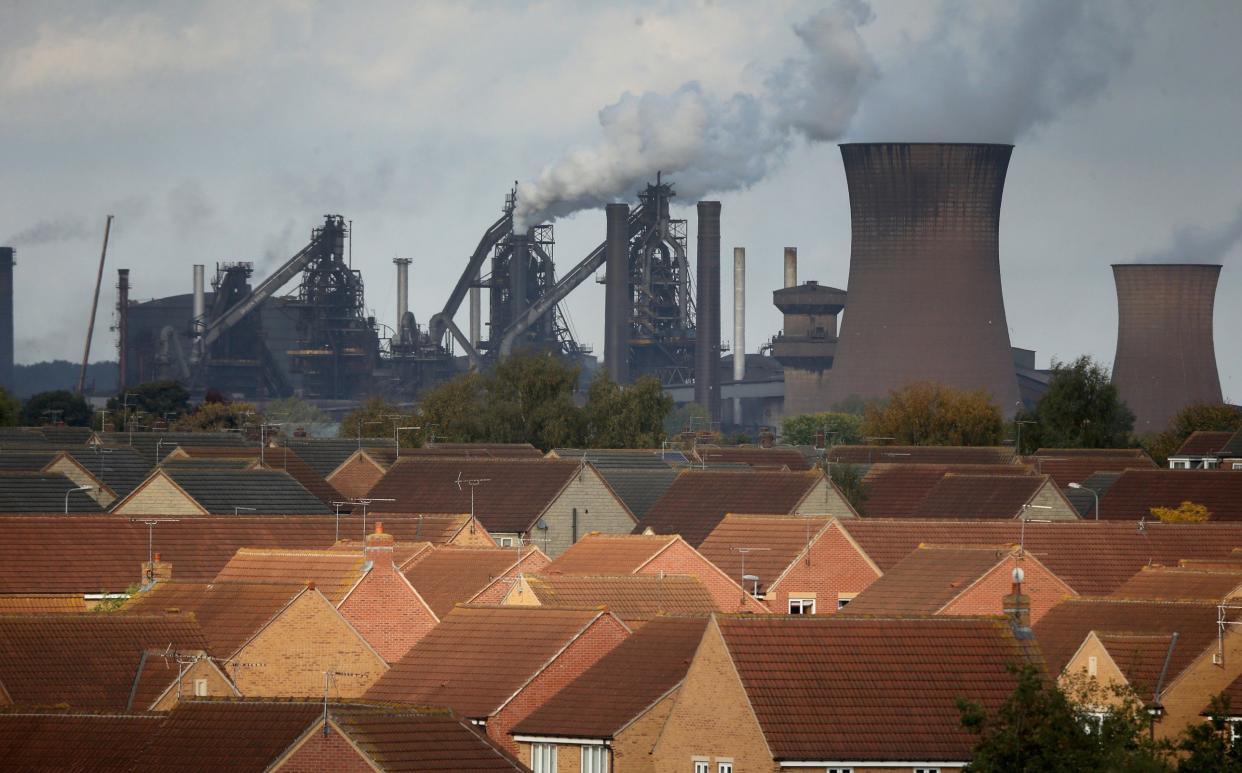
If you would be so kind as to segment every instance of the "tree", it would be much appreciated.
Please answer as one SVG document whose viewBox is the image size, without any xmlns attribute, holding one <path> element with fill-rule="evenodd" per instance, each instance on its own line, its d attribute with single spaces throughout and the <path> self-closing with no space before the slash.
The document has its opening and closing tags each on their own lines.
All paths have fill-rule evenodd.
<svg viewBox="0 0 1242 773">
<path fill-rule="evenodd" d="M 17 426 L 21 410 L 21 405 L 19 401 L 10 395 L 10 393 L 2 387 L 0 387 L 0 426 Z"/>
<path fill-rule="evenodd" d="M 396 428 L 403 426 L 420 426 L 418 416 L 409 410 L 403 410 L 379 397 L 373 397 L 366 400 L 358 407 L 344 416 L 337 435 L 342 438 L 383 438 L 392 439 L 397 432 Z M 407 432 L 401 433 L 400 442 L 403 447 L 414 447 L 418 442 L 417 433 Z"/>
<path fill-rule="evenodd" d="M 1153 433 L 1141 438 L 1141 445 L 1160 466 L 1165 466 L 1168 456 L 1174 453 L 1194 431 L 1222 431 L 1234 432 L 1242 428 L 1242 409 L 1227 404 L 1217 403 L 1195 403 L 1182 408 L 1171 422 L 1169 429 L 1162 432 Z"/>
<path fill-rule="evenodd" d="M 710 426 L 709 416 L 706 409 L 698 403 L 690 402 L 674 406 L 664 421 L 665 436 L 671 438 L 686 432 L 698 430 L 708 430 Z"/>
<path fill-rule="evenodd" d="M 173 423 L 172 428 L 177 431 L 198 432 L 216 432 L 252 428 L 256 429 L 266 420 L 253 403 L 236 401 L 223 403 L 219 402 L 204 402 L 191 412 L 185 414 Z"/>
<path fill-rule="evenodd" d="M 285 434 L 292 434 L 296 429 L 332 423 L 330 417 L 325 413 L 312 404 L 296 397 L 289 397 L 268 402 L 265 407 L 264 413 L 268 422 L 280 424 Z"/>
<path fill-rule="evenodd" d="M 107 410 L 115 416 L 127 411 L 130 415 L 137 413 L 145 413 L 157 420 L 171 419 L 182 416 L 189 412 L 189 392 L 176 380 L 165 380 L 140 384 L 108 400 Z"/>
<path fill-rule="evenodd" d="M 847 500 L 861 516 L 865 514 L 865 503 L 868 497 L 866 487 L 861 473 L 855 465 L 848 463 L 824 463 L 831 480 L 835 483 Z"/>
<path fill-rule="evenodd" d="M 1178 767 L 1179 773 L 1242 773 L 1242 744 L 1231 742 L 1228 718 L 1231 714 L 1229 696 L 1222 694 L 1211 698 L 1208 710 L 1209 721 L 1189 726 L 1174 747 L 1180 756 Z"/>
<path fill-rule="evenodd" d="M 487 408 L 485 401 L 484 376 L 472 372 L 445 382 L 424 393 L 419 403 L 419 421 L 424 429 L 423 436 L 429 438 L 433 437 L 450 442 L 477 442 L 489 440 Z"/>
<path fill-rule="evenodd" d="M 673 401 L 663 390 L 658 380 L 649 376 L 640 377 L 634 384 L 622 387 L 615 382 L 606 371 L 601 370 L 588 388 L 585 410 L 587 445 L 594 448 L 659 448 L 665 437 L 664 421 L 672 409 Z"/>
<path fill-rule="evenodd" d="M 35 426 L 62 422 L 68 426 L 87 427 L 91 426 L 92 409 L 83 397 L 67 390 L 55 390 L 34 395 L 27 400 L 21 411 L 21 423 L 26 426 Z"/>
<path fill-rule="evenodd" d="M 1205 505 L 1197 504 L 1190 501 L 1183 501 L 1178 508 L 1160 507 L 1150 507 L 1151 514 L 1162 522 L 1175 523 L 1199 523 L 1208 521 L 1211 517 L 1211 513 Z"/>
<path fill-rule="evenodd" d="M 529 352 L 510 357 L 497 365 L 494 372 L 484 383 L 489 433 L 496 442 L 527 442 L 545 451 L 555 447 L 582 446 L 585 434 L 585 422 L 582 410 L 572 400 L 579 373 L 578 369 L 549 352 Z"/>
<path fill-rule="evenodd" d="M 996 445 L 1000 443 L 1003 429 L 1001 413 L 984 390 L 972 391 L 959 390 L 937 382 L 915 382 L 891 393 L 885 404 L 873 403 L 867 407 L 861 428 L 863 436 L 893 438 L 898 444 L 917 445 Z"/>
<path fill-rule="evenodd" d="M 1040 447 L 1069 448 L 1108 448 L 1127 447 L 1135 418 L 1111 382 L 1108 369 L 1084 355 L 1070 363 L 1054 362 L 1048 389 L 1031 412 L 1020 411 L 1016 420 L 1033 423 L 1023 426 L 1021 452 L 1028 453 Z"/>
<path fill-rule="evenodd" d="M 794 445 L 811 445 L 815 443 L 817 434 L 824 433 L 824 442 L 831 444 L 854 444 L 862 442 L 862 420 L 859 415 L 843 412 L 821 412 L 788 417 L 783 420 L 781 426 L 781 434 L 783 442 Z"/>
</svg>

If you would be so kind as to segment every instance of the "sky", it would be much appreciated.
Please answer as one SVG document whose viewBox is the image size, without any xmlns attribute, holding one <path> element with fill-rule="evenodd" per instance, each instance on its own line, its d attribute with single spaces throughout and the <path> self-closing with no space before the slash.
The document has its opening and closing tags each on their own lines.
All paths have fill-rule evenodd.
<svg viewBox="0 0 1242 773">
<path fill-rule="evenodd" d="M 439 310 L 475 245 L 516 180 L 531 217 L 556 216 L 556 262 L 562 274 L 604 238 L 603 202 L 632 199 L 641 182 L 662 168 L 680 193 L 676 215 L 692 221 L 696 196 L 722 201 L 724 336 L 732 336 L 731 247 L 747 248 L 747 350 L 755 353 L 782 325 L 770 293 L 781 285 L 783 247 L 799 247 L 799 278 L 846 288 L 849 262 L 849 203 L 837 143 L 871 141 L 1005 142 L 1015 144 L 1002 209 L 1000 256 L 1008 321 L 1013 345 L 1036 349 L 1039 365 L 1087 354 L 1111 366 L 1116 340 L 1116 302 L 1110 263 L 1150 260 L 1224 262 L 1216 305 L 1216 350 L 1225 397 L 1242 401 L 1242 350 L 1229 332 L 1242 329 L 1242 91 L 1242 59 L 1236 52 L 1242 5 L 1228 0 L 1182 3 L 1046 0 L 1010 4 L 900 0 L 817 2 L 371 2 L 360 5 L 283 0 L 261 3 L 5 1 L 0 34 L 0 243 L 17 247 L 17 360 L 80 359 L 106 214 L 115 214 L 92 360 L 114 356 L 115 269 L 130 268 L 135 300 L 190 292 L 191 264 L 251 259 L 263 275 L 300 249 L 325 213 L 341 213 L 353 222 L 353 262 L 366 279 L 367 305 L 389 326 L 395 317 L 394 257 L 411 258 L 411 305 L 420 324 Z M 602 352 L 603 286 L 588 281 L 564 305 L 579 340 Z"/>
</svg>

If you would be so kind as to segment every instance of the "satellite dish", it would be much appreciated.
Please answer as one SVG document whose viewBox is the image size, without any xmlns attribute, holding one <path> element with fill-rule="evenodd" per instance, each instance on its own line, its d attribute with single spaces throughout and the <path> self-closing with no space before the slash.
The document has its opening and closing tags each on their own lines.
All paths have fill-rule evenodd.
<svg viewBox="0 0 1242 773">
<path fill-rule="evenodd" d="M 1024 572 L 1022 568 L 1018 567 L 1013 570 L 1012 574 L 1013 582 L 1019 584 L 1023 582 L 1024 578 Z"/>
<path fill-rule="evenodd" d="M 549 528 L 547 523 L 545 519 L 541 517 L 536 525 L 537 528 L 541 530 L 546 530 Z"/>
</svg>

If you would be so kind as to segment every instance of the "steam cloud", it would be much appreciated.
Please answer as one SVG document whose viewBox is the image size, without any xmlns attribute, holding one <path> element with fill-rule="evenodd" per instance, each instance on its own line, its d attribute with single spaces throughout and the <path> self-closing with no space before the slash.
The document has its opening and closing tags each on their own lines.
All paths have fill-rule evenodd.
<svg viewBox="0 0 1242 773">
<path fill-rule="evenodd" d="M 880 72 L 858 31 L 874 18 L 865 0 L 840 0 L 794 29 L 804 50 L 775 69 L 757 94 L 736 94 L 722 101 L 690 82 L 671 94 L 626 94 L 599 113 L 603 139 L 594 147 L 572 152 L 522 187 L 515 221 L 519 228 L 629 196 L 659 170 L 674 175 L 680 194 L 692 200 L 708 193 L 748 188 L 775 167 L 798 136 L 812 142 L 836 142 L 848 133 L 867 140 L 1012 142 L 1073 106 L 1088 103 L 1105 92 L 1113 74 L 1129 61 L 1146 10 L 1139 0 L 1044 0 L 1021 4 L 1013 16 L 955 3 L 944 3 L 928 36 L 905 45 L 903 58 Z"/>
<path fill-rule="evenodd" d="M 1170 244 L 1162 250 L 1141 256 L 1137 262 L 1168 263 L 1209 263 L 1222 262 L 1242 240 L 1242 205 L 1231 219 L 1215 227 L 1184 226 L 1176 230 Z"/>
<path fill-rule="evenodd" d="M 85 222 L 80 218 L 56 218 L 54 219 L 42 220 L 29 227 L 18 232 L 5 241 L 6 245 L 15 247 L 47 244 L 78 239 L 86 237 L 91 234 Z"/>
</svg>

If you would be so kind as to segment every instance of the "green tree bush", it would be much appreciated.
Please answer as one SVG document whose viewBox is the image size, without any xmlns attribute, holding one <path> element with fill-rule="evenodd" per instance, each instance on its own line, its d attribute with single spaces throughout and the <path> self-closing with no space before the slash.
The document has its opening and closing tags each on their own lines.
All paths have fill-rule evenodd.
<svg viewBox="0 0 1242 773">
<path fill-rule="evenodd" d="M 1054 362 L 1049 387 L 1032 411 L 1020 411 L 1016 420 L 1032 423 L 1023 425 L 1021 453 L 1029 453 L 1040 447 L 1061 448 L 1117 448 L 1130 446 L 1130 434 L 1133 428 L 1134 417 L 1111 382 L 1108 369 L 1084 355 L 1070 363 Z"/>
<path fill-rule="evenodd" d="M 784 443 L 795 445 L 813 445 L 818 433 L 824 432 L 824 443 L 837 444 L 856 444 L 862 442 L 862 417 L 856 414 L 843 412 L 821 412 L 788 417 L 783 420 L 781 426 L 781 436 Z"/>
<path fill-rule="evenodd" d="M 68 426 L 83 427 L 91 427 L 92 409 L 83 397 L 67 390 L 54 390 L 33 395 L 22 405 L 20 420 L 24 426 L 34 426 L 62 422 Z"/>
<path fill-rule="evenodd" d="M 893 438 L 896 443 L 908 445 L 949 445 L 972 446 L 997 445 L 1002 441 L 1003 423 L 1001 413 L 985 391 L 965 391 L 934 382 L 916 382 L 893 392 L 884 403 L 873 403 L 867 407 L 860 430 L 863 436 Z"/>
</svg>

